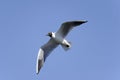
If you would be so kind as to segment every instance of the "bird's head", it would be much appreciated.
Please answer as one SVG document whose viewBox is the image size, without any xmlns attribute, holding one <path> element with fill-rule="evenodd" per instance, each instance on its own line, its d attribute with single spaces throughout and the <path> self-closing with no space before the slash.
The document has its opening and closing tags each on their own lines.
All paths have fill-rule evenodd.
<svg viewBox="0 0 120 80">
<path fill-rule="evenodd" d="M 49 32 L 46 36 L 49 36 L 51 39 L 54 35 L 54 33 L 53 32 Z"/>
</svg>

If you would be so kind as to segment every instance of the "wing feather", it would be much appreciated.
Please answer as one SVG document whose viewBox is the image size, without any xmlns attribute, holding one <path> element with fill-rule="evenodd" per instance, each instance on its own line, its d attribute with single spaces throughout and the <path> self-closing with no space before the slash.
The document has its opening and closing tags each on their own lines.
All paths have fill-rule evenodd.
<svg viewBox="0 0 120 80">
<path fill-rule="evenodd" d="M 67 22 L 64 22 L 61 26 L 57 32 L 57 34 L 61 35 L 63 38 L 67 36 L 66 35 L 70 32 L 71 29 L 77 26 L 83 24 L 81 23 L 86 23 L 88 21 L 71 21 Z"/>
<path fill-rule="evenodd" d="M 49 55 L 58 45 L 59 44 L 55 42 L 57 41 L 53 41 L 55 40 L 51 38 L 46 44 L 41 47 L 41 48 L 44 52 L 44 61 L 48 55 L 49 57 Z"/>
<path fill-rule="evenodd" d="M 38 74 L 46 59 L 51 52 L 52 51 L 58 46 L 58 42 L 57 44 L 53 39 L 50 39 L 47 43 L 40 48 L 38 53 L 36 65 L 36 73 Z"/>
</svg>

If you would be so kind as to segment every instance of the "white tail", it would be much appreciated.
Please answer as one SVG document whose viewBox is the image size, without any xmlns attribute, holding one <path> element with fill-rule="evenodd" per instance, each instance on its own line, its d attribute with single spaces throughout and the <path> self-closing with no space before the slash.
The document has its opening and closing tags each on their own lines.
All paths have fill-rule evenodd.
<svg viewBox="0 0 120 80">
<path fill-rule="evenodd" d="M 71 42 L 67 42 L 70 44 L 67 45 L 61 44 L 62 48 L 66 51 L 70 49 L 71 47 Z"/>
</svg>

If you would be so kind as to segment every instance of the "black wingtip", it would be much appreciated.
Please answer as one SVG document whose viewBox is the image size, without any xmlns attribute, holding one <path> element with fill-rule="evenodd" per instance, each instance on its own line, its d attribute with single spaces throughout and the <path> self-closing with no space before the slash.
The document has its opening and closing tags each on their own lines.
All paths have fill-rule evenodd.
<svg viewBox="0 0 120 80">
<path fill-rule="evenodd" d="M 89 22 L 86 20 L 82 20 L 79 22 L 84 23 Z"/>
<path fill-rule="evenodd" d="M 77 26 L 82 24 L 88 22 L 87 20 L 78 20 L 80 21 L 75 21 L 73 22 L 74 26 Z"/>
</svg>

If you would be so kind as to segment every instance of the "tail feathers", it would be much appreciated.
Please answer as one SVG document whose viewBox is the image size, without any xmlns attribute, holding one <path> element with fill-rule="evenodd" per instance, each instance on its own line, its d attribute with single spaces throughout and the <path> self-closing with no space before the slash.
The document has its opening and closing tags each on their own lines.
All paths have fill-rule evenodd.
<svg viewBox="0 0 120 80">
<path fill-rule="evenodd" d="M 64 45 L 61 45 L 64 50 L 67 51 L 70 49 Z"/>
<path fill-rule="evenodd" d="M 64 50 L 67 51 L 69 50 L 71 46 L 71 42 L 67 42 L 70 44 L 68 45 L 62 45 L 64 44 L 61 45 Z"/>
</svg>

